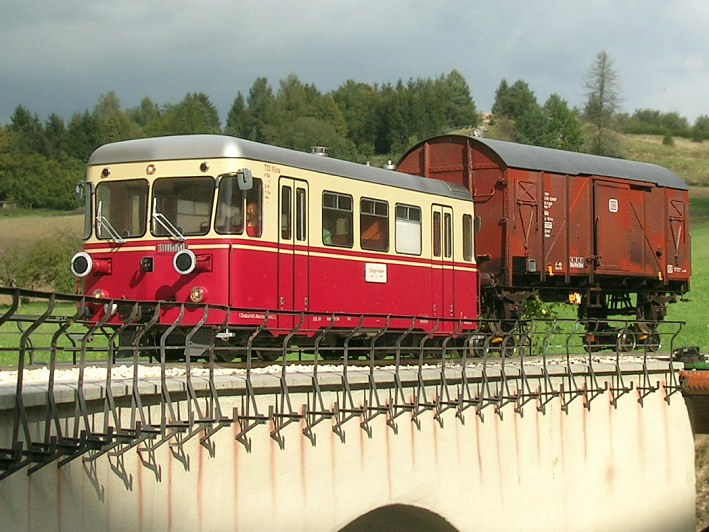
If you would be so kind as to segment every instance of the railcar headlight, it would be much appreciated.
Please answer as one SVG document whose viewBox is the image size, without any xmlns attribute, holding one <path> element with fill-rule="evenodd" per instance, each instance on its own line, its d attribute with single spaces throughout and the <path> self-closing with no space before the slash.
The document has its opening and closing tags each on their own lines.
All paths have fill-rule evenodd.
<svg viewBox="0 0 709 532">
<path fill-rule="evenodd" d="M 92 258 L 87 252 L 78 252 L 72 257 L 71 264 L 71 270 L 74 275 L 80 278 L 85 277 L 91 273 L 102 275 L 107 275 L 111 274 L 112 268 L 112 262 L 110 258 Z"/>
<path fill-rule="evenodd" d="M 81 278 L 85 277 L 90 273 L 93 268 L 93 260 L 89 254 L 85 252 L 78 252 L 72 257 L 71 262 L 71 270 L 73 274 L 77 277 Z"/>
<path fill-rule="evenodd" d="M 207 298 L 208 294 L 207 290 L 203 287 L 199 286 L 191 287 L 189 298 L 192 303 L 203 303 Z"/>
<path fill-rule="evenodd" d="M 91 292 L 91 297 L 98 299 L 108 299 L 109 295 L 107 291 L 103 289 L 96 289 Z"/>
<path fill-rule="evenodd" d="M 183 249 L 175 254 L 173 261 L 173 267 L 179 274 L 186 275 L 192 273 L 196 266 L 197 260 L 194 252 L 188 249 Z"/>
<path fill-rule="evenodd" d="M 191 250 L 183 249 L 175 254 L 173 261 L 174 270 L 183 275 L 187 275 L 194 272 L 212 272 L 212 255 L 204 255 L 196 256 Z"/>
</svg>

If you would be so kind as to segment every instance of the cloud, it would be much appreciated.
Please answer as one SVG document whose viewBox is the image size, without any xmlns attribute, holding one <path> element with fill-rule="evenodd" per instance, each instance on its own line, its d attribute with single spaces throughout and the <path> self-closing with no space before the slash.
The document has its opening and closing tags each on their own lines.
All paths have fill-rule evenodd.
<svg viewBox="0 0 709 532">
<path fill-rule="evenodd" d="M 554 91 L 574 105 L 582 105 L 584 76 L 596 53 L 604 48 L 613 57 L 621 82 L 627 112 L 644 106 L 665 111 L 675 110 L 692 120 L 699 114 L 709 114 L 704 94 L 709 68 L 707 60 L 709 49 L 709 4 L 702 0 L 567 1 L 540 0 L 532 5 L 520 0 L 501 2 L 440 0 L 434 4 L 420 0 L 371 1 L 293 0 L 261 0 L 189 2 L 182 0 L 108 2 L 101 0 L 88 3 L 76 1 L 27 3 L 0 0 L 0 47 L 5 51 L 0 57 L 0 123 L 6 123 L 19 103 L 43 117 L 53 111 L 63 116 L 93 108 L 101 94 L 113 89 L 125 107 L 134 106 L 146 95 L 161 104 L 179 101 L 189 92 L 206 92 L 224 117 L 238 91 L 245 94 L 258 76 L 266 76 L 274 87 L 291 72 L 327 92 L 349 79 L 370 83 L 383 83 L 419 77 L 432 77 L 457 69 L 466 77 L 479 109 L 490 109 L 500 79 L 525 79 L 541 103 Z"/>
</svg>

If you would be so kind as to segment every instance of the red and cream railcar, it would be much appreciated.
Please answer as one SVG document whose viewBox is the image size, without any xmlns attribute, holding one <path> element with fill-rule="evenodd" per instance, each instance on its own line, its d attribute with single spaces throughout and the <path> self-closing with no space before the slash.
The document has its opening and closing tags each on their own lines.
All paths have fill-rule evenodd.
<svg viewBox="0 0 709 532">
<path fill-rule="evenodd" d="M 665 317 L 665 304 L 688 290 L 691 270 L 690 255 L 688 187 L 676 174 L 656 165 L 459 135 L 444 135 L 421 142 L 403 156 L 397 167 L 398 171 L 464 185 L 475 202 L 482 226 L 476 236 L 476 252 L 482 280 L 485 314 L 499 318 L 514 319 L 519 316 L 520 302 L 536 294 L 547 300 L 572 300 L 580 305 L 580 317 L 604 319 L 613 314 L 635 315 L 640 320 L 655 322 Z"/>
<path fill-rule="evenodd" d="M 473 249 L 473 202 L 463 186 L 223 136 L 199 135 L 130 140 L 101 146 L 91 155 L 87 169 L 85 248 L 72 259 L 72 272 L 83 279 L 85 293 L 104 299 L 206 303 L 235 309 L 229 312 L 210 312 L 206 330 L 227 339 L 218 327 L 261 323 L 265 311 L 273 312 L 273 335 L 284 334 L 306 313 L 311 336 L 318 327 L 333 327 L 328 314 L 338 314 L 335 329 L 358 326 L 358 316 L 413 316 L 439 333 L 450 332 L 456 319 L 472 328 L 478 313 L 478 278 Z M 202 309 L 186 310 L 179 327 L 191 327 L 203 317 Z M 174 304 L 159 319 L 166 328 L 179 318 Z M 398 325 L 407 328 L 412 320 L 402 320 Z M 396 319 L 386 326 L 396 329 Z"/>
</svg>

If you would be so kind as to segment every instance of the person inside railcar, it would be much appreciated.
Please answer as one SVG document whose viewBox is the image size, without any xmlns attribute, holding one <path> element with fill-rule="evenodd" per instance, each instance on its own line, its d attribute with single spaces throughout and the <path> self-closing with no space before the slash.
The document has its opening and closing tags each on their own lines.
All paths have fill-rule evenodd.
<svg viewBox="0 0 709 532">
<path fill-rule="evenodd" d="M 221 234 L 242 234 L 245 229 L 249 236 L 260 237 L 262 233 L 261 210 L 261 196 L 262 184 L 260 179 L 255 178 L 253 182 L 253 189 L 245 192 L 239 189 L 233 176 L 226 176 L 219 185 L 219 195 L 216 218 L 216 231 Z"/>
<path fill-rule="evenodd" d="M 246 231 L 249 237 L 261 237 L 261 219 L 259 206 L 255 201 L 251 201 L 247 204 L 246 211 Z"/>
</svg>

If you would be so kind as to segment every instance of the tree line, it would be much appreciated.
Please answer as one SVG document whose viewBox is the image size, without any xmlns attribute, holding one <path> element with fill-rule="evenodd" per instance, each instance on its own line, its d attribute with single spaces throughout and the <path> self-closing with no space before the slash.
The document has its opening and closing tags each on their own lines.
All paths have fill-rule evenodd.
<svg viewBox="0 0 709 532">
<path fill-rule="evenodd" d="M 608 55 L 601 51 L 589 70 L 585 83 L 587 101 L 583 109 L 570 108 L 567 102 L 556 93 L 541 104 L 526 82 L 502 80 L 496 92 L 491 116 L 483 115 L 477 109 L 467 81 L 457 70 L 432 78 L 420 78 L 394 83 L 370 84 L 348 80 L 331 92 L 322 92 L 314 84 L 304 83 L 294 74 L 280 80 L 276 88 L 265 78 L 257 78 L 246 95 L 238 92 L 222 125 L 217 108 L 205 93 L 188 93 L 180 102 L 161 105 L 146 96 L 137 107 L 123 109 L 115 92 L 103 94 L 93 109 L 75 113 L 68 121 L 53 113 L 44 121 L 21 104 L 16 108 L 8 124 L 0 125 L 0 200 L 12 200 L 25 208 L 75 209 L 74 185 L 83 178 L 85 163 L 93 150 L 105 143 L 134 138 L 179 134 L 225 134 L 308 152 L 311 146 L 327 146 L 332 157 L 361 162 L 379 157 L 395 159 L 415 143 L 433 135 L 459 130 L 468 132 L 489 128 L 488 134 L 501 139 L 542 146 L 609 155 L 619 155 L 613 136 L 616 131 L 686 136 L 699 141 L 709 137 L 709 116 L 700 116 L 692 128 L 679 114 L 640 109 L 630 116 L 619 113 L 620 91 L 617 74 Z"/>
</svg>

